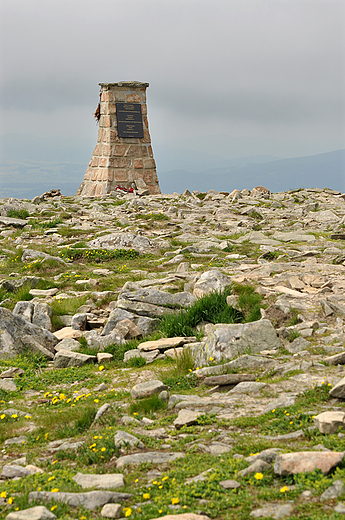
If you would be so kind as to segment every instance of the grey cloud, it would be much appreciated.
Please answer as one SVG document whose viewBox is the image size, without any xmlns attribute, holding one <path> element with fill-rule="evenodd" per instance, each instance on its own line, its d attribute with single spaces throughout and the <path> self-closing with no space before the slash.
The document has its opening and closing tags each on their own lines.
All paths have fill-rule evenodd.
<svg viewBox="0 0 345 520">
<path fill-rule="evenodd" d="M 179 118 L 195 134 L 232 124 L 253 125 L 253 134 L 259 125 L 269 127 L 274 134 L 274 125 L 301 136 L 308 126 L 311 135 L 323 135 L 326 127 L 332 135 L 344 133 L 344 69 L 344 40 L 341 35 L 345 10 L 345 2 L 334 0 L 323 1 L 315 0 L 178 0 L 57 0 L 50 2 L 43 0 L 4 0 L 0 6 L 2 18 L 1 44 L 2 94 L 0 100 L 5 126 L 14 111 L 37 116 L 42 121 L 44 115 L 59 111 L 67 116 L 73 107 L 90 115 L 98 102 L 98 82 L 131 79 L 151 82 L 148 93 L 149 111 L 158 125 L 165 125 Z M 65 124 L 75 131 L 76 123 L 72 119 Z M 167 131 L 162 126 L 154 126 L 158 133 Z M 183 137 L 184 129 L 180 127 L 177 137 Z"/>
</svg>

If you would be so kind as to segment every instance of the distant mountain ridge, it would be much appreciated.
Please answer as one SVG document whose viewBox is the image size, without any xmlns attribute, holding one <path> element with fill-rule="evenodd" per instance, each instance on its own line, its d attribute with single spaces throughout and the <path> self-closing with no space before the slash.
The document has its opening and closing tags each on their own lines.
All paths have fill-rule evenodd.
<svg viewBox="0 0 345 520">
<path fill-rule="evenodd" d="M 327 187 L 345 192 L 345 149 L 311 156 L 281 159 L 267 155 L 231 158 L 183 149 L 174 149 L 159 145 L 154 148 L 160 185 L 163 193 L 182 192 L 186 189 L 204 191 L 211 189 L 230 192 L 234 189 L 252 188 L 257 185 L 263 185 L 273 192 L 282 191 L 300 187 L 319 188 Z M 94 145 L 94 138 L 82 139 L 77 137 L 73 139 L 42 139 L 31 136 L 10 134 L 1 138 L 0 179 L 0 197 L 31 198 L 53 188 L 58 188 L 66 195 L 74 195 L 83 179 Z"/>
<path fill-rule="evenodd" d="M 176 191 L 181 193 L 186 189 L 197 189 L 201 191 L 207 191 L 213 189 L 220 191 L 229 191 L 246 188 L 251 189 L 255 186 L 262 185 L 274 192 L 283 191 L 300 187 L 319 188 L 325 187 L 344 192 L 345 188 L 345 150 L 338 150 L 333 152 L 304 157 L 273 160 L 263 163 L 250 164 L 245 166 L 230 165 L 224 168 L 209 169 L 196 173 L 180 169 L 168 172 L 162 172 L 159 176 L 162 190 L 167 192 Z"/>
</svg>

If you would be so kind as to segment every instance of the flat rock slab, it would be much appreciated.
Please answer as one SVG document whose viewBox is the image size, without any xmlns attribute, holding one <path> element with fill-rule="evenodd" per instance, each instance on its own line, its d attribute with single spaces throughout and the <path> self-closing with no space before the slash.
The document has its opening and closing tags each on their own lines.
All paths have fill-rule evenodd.
<svg viewBox="0 0 345 520">
<path fill-rule="evenodd" d="M 147 341 L 140 344 L 137 347 L 139 350 L 148 351 L 159 349 L 167 349 L 181 346 L 186 343 L 190 342 L 190 338 L 180 337 L 176 337 L 172 338 L 162 338 L 158 340 L 152 341 Z"/>
<path fill-rule="evenodd" d="M 345 378 L 343 378 L 330 390 L 329 395 L 332 397 L 340 398 L 344 399 L 345 397 Z"/>
<path fill-rule="evenodd" d="M 296 452 L 294 453 L 286 453 L 277 456 L 274 466 L 274 472 L 279 475 L 284 476 L 291 474 L 294 474 L 306 472 L 311 472 L 319 468 L 325 475 L 334 467 L 341 463 L 345 454 L 344 452 Z"/>
<path fill-rule="evenodd" d="M 133 399 L 146 398 L 151 396 L 155 394 L 158 394 L 164 390 L 168 390 L 168 387 L 158 380 L 154 380 L 146 382 L 137 384 L 132 388 L 131 392 L 131 396 Z"/>
<path fill-rule="evenodd" d="M 100 489 L 105 489 L 116 488 L 124 486 L 124 478 L 122 474 L 86 474 L 78 473 L 72 478 L 75 482 L 85 489 L 93 487 Z"/>
<path fill-rule="evenodd" d="M 53 492 L 42 491 L 29 493 L 29 501 L 50 502 L 52 501 L 65 503 L 73 507 L 77 507 L 82 506 L 86 509 L 93 510 L 99 507 L 103 507 L 105 504 L 110 503 L 122 502 L 131 497 L 133 495 L 126 493 L 121 493 L 109 491 L 94 491 L 83 493 Z"/>
<path fill-rule="evenodd" d="M 32 289 L 29 291 L 30 295 L 38 297 L 51 297 L 58 293 L 60 289 L 56 288 L 50 288 L 52 289 L 42 290 L 36 289 Z"/>
<path fill-rule="evenodd" d="M 187 409 L 181 409 L 179 412 L 178 416 L 174 421 L 173 423 L 176 429 L 180 429 L 184 426 L 190 426 L 196 423 L 196 421 L 200 413 L 195 412 Z"/>
<path fill-rule="evenodd" d="M 55 337 L 59 340 L 62 340 L 66 338 L 78 339 L 79 338 L 83 335 L 81 331 L 73 329 L 72 327 L 68 326 L 54 332 Z"/>
<path fill-rule="evenodd" d="M 223 375 L 206 377 L 203 383 L 208 386 L 217 386 L 235 385 L 241 382 L 250 381 L 255 381 L 255 376 L 251 374 L 225 374 Z"/>
<path fill-rule="evenodd" d="M 166 515 L 162 517 L 149 519 L 152 520 L 211 520 L 210 517 L 204 515 L 200 515 L 192 513 L 181 513 L 183 514 L 171 515 Z"/>
<path fill-rule="evenodd" d="M 336 433 L 339 429 L 345 427 L 345 413 L 338 411 L 326 411 L 314 417 L 314 422 L 315 426 L 319 429 L 320 433 L 328 434 L 332 434 Z"/>
<path fill-rule="evenodd" d="M 52 520 L 57 518 L 55 514 L 50 511 L 44 506 L 35 506 L 37 507 L 29 508 L 24 510 L 11 512 L 6 516 L 6 520 Z"/>
<path fill-rule="evenodd" d="M 278 520 L 290 515 L 293 510 L 293 504 L 270 504 L 265 507 L 256 509 L 251 512 L 250 515 L 255 518 L 272 518 Z"/>
<path fill-rule="evenodd" d="M 227 489 L 236 489 L 241 487 L 241 484 L 235 480 L 228 479 L 230 480 L 226 480 L 219 482 L 219 484 L 222 488 Z"/>
<path fill-rule="evenodd" d="M 143 453 L 138 453 L 121 457 L 117 459 L 116 464 L 117 469 L 121 469 L 125 466 L 131 464 L 152 463 L 156 464 L 169 463 L 174 461 L 180 458 L 185 457 L 185 453 L 177 452 L 172 452 L 168 453 L 164 452 L 147 452 Z"/>
<path fill-rule="evenodd" d="M 248 381 L 246 382 L 241 382 L 236 385 L 233 389 L 229 391 L 229 393 L 240 394 L 256 393 L 260 391 L 263 388 L 267 386 L 267 384 L 253 381 Z"/>
<path fill-rule="evenodd" d="M 28 224 L 30 222 L 29 221 L 21 219 L 15 218 L 10 217 L 0 216 L 0 223 L 1 225 L 17 227 L 18 228 L 22 228 Z"/>
<path fill-rule="evenodd" d="M 331 365 L 345 364 L 345 351 L 328 357 L 323 360 L 328 364 Z"/>
</svg>

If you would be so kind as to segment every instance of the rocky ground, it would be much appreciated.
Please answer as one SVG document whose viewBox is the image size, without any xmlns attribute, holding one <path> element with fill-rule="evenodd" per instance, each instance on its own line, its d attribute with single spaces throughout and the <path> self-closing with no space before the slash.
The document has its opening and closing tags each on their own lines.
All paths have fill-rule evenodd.
<svg viewBox="0 0 345 520">
<path fill-rule="evenodd" d="M 213 520 L 261 518 L 336 519 L 344 517 L 345 387 L 343 368 L 345 361 L 345 195 L 328 189 L 305 189 L 273 194 L 261 187 L 228 194 L 213 191 L 139 197 L 124 193 L 98 198 L 63 197 L 57 189 L 33 200 L 0 199 L 0 519 L 86 519 L 107 518 Z"/>
</svg>

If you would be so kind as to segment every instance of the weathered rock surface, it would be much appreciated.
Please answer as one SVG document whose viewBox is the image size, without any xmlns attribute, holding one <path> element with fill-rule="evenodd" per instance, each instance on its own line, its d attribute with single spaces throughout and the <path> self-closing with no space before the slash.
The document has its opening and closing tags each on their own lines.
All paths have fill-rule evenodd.
<svg viewBox="0 0 345 520">
<path fill-rule="evenodd" d="M 21 353 L 26 350 L 32 351 L 36 353 L 41 353 L 49 357 L 54 353 L 54 348 L 58 341 L 56 337 L 51 332 L 36 325 L 30 323 L 20 316 L 15 316 L 7 309 L 0 307 L 0 356 L 7 357 L 13 357 Z"/>
</svg>

